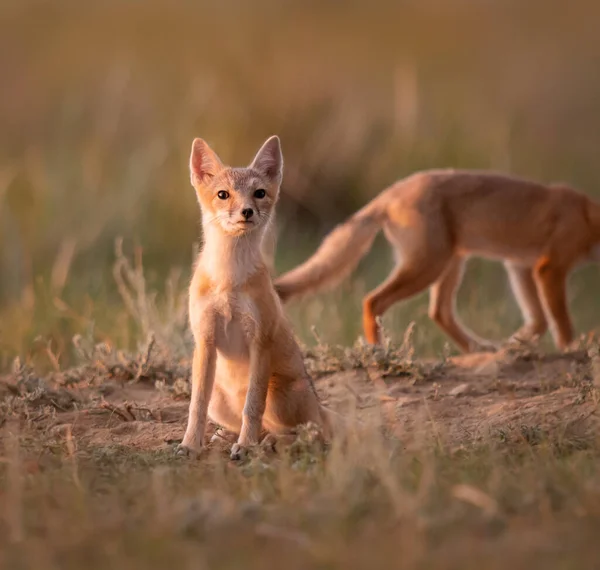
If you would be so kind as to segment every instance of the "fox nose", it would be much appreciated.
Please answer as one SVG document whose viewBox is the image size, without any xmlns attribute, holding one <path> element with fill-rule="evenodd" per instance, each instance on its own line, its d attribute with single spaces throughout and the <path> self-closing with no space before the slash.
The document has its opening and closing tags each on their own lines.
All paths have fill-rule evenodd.
<svg viewBox="0 0 600 570">
<path fill-rule="evenodd" d="M 253 215 L 253 209 L 249 208 L 246 208 L 241 211 L 242 216 L 247 220 L 251 218 Z"/>
</svg>

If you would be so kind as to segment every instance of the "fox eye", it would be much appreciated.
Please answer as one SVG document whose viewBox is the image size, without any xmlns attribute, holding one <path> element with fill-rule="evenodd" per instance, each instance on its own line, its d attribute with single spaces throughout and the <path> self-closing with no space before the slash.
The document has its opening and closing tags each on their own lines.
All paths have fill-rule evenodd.
<svg viewBox="0 0 600 570">
<path fill-rule="evenodd" d="M 222 190 L 217 193 L 217 197 L 222 200 L 226 200 L 229 196 L 229 193 L 226 191 Z"/>
<path fill-rule="evenodd" d="M 254 197 L 261 199 L 265 197 L 266 193 L 267 192 L 263 189 L 256 189 L 254 193 Z"/>
</svg>

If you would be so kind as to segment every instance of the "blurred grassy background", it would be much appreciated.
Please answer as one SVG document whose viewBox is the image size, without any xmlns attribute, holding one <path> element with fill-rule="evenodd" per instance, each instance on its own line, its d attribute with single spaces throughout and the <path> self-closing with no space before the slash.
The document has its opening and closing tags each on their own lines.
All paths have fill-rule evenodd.
<svg viewBox="0 0 600 570">
<path fill-rule="evenodd" d="M 192 137 L 205 137 L 227 163 L 246 164 L 268 134 L 280 134 L 287 166 L 278 218 L 280 230 L 277 265 L 280 272 L 305 258 L 329 229 L 394 181 L 418 169 L 444 166 L 499 169 L 544 181 L 566 181 L 592 194 L 600 193 L 600 41 L 597 34 L 600 5 L 591 1 L 523 0 L 475 0 L 346 2 L 334 1 L 209 2 L 116 1 L 90 2 L 3 0 L 0 6 L 0 334 L 0 367 L 6 368 L 17 354 L 47 366 L 55 353 L 61 366 L 69 364 L 71 336 L 77 332 L 132 348 L 144 333 L 124 308 L 112 274 L 115 237 L 124 236 L 125 251 L 143 250 L 147 288 L 157 290 L 158 320 L 172 318 L 189 274 L 193 245 L 200 235 L 198 211 L 186 168 Z M 353 280 L 337 291 L 289 306 L 300 337 L 310 343 L 313 324 L 325 342 L 352 342 L 360 332 L 360 294 L 379 283 L 392 265 L 388 247 L 381 239 Z M 501 339 L 520 323 L 503 270 L 495 263 L 472 261 L 458 303 L 465 321 L 481 334 Z M 386 321 L 393 337 L 400 338 L 409 320 L 417 321 L 416 346 L 420 355 L 440 354 L 446 339 L 427 319 L 425 294 L 393 309 Z M 599 277 L 596 268 L 586 268 L 573 276 L 570 293 L 578 331 L 590 329 L 600 322 Z M 180 280 L 164 281 L 180 269 Z"/>
</svg>

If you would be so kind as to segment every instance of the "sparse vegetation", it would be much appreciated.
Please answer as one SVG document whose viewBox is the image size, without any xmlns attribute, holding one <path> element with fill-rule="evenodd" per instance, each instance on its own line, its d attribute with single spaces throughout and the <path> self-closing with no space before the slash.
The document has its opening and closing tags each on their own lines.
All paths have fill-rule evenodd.
<svg viewBox="0 0 600 570">
<path fill-rule="evenodd" d="M 262 567 L 319 568 L 503 568 L 507 567 L 593 568 L 598 556 L 597 535 L 600 506 L 597 473 L 599 454 L 596 381 L 592 360 L 597 349 L 595 342 L 585 349 L 555 358 L 523 352 L 502 357 L 489 355 L 484 363 L 457 359 L 405 368 L 398 373 L 398 362 L 407 353 L 389 349 L 386 358 L 363 360 L 362 347 L 340 354 L 323 347 L 309 358 L 323 370 L 316 387 L 329 404 L 354 419 L 351 430 L 324 449 L 308 427 L 290 447 L 260 448 L 241 464 L 230 462 L 226 441 L 211 442 L 200 461 L 177 459 L 172 450 L 183 434 L 188 396 L 175 388 L 188 371 L 186 363 L 166 359 L 155 346 L 134 357 L 97 348 L 79 368 L 40 377 L 23 365 L 2 379 L 0 495 L 2 563 L 10 568 L 101 568 L 162 567 L 166 564 L 213 568 Z"/>
</svg>

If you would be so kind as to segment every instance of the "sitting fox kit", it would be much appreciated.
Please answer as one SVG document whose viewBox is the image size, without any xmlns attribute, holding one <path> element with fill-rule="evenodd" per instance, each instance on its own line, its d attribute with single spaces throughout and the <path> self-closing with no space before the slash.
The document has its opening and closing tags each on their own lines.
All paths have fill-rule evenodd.
<svg viewBox="0 0 600 570">
<path fill-rule="evenodd" d="M 337 283 L 352 271 L 369 250 L 378 231 L 382 229 L 397 254 L 398 265 L 386 281 L 365 297 L 363 304 L 363 326 L 367 341 L 374 344 L 381 342 L 377 319 L 395 303 L 430 288 L 429 315 L 464 352 L 493 348 L 492 344 L 477 337 L 460 324 L 455 315 L 455 297 L 462 278 L 466 259 L 471 255 L 503 260 L 509 275 L 510 283 L 524 318 L 524 324 L 512 337 L 526 340 L 545 333 L 549 324 L 556 347 L 564 350 L 574 337 L 566 299 L 566 281 L 569 273 L 578 264 L 589 261 L 600 261 L 600 206 L 585 195 L 562 185 L 545 185 L 498 174 L 475 171 L 438 170 L 417 173 L 391 186 L 328 235 L 314 255 L 301 265 L 275 280 L 275 287 L 283 301 Z"/>
<path fill-rule="evenodd" d="M 266 141 L 248 168 L 226 167 L 203 139 L 194 139 L 190 161 L 191 180 L 201 208 L 204 241 L 190 286 L 189 303 L 190 323 L 195 342 L 192 372 L 192 391 L 187 428 L 178 454 L 198 453 L 203 445 L 207 415 L 213 422 L 240 436 L 232 448 L 231 457 L 237 459 L 266 432 L 276 435 L 290 433 L 297 425 L 313 422 L 322 427 L 327 438 L 329 427 L 326 411 L 320 404 L 291 329 L 284 315 L 261 250 L 262 240 L 270 225 L 282 178 L 283 162 L 279 139 L 275 135 Z"/>
</svg>

